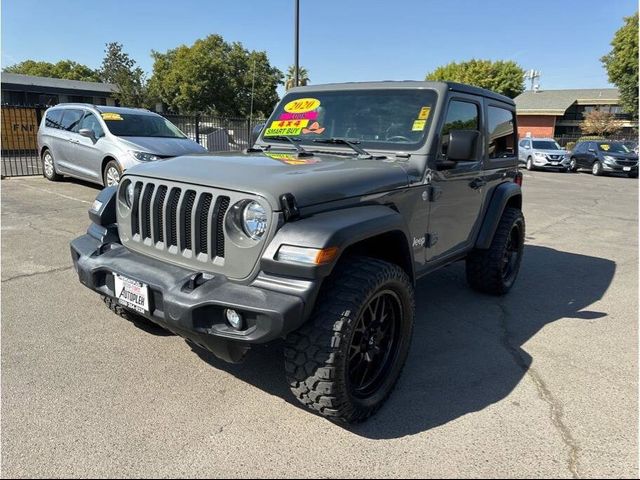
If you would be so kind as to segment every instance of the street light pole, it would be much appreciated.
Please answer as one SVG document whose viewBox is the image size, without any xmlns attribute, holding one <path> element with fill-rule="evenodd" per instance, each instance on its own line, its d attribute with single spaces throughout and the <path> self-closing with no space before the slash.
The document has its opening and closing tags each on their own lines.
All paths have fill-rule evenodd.
<svg viewBox="0 0 640 480">
<path fill-rule="evenodd" d="M 299 0 L 295 0 L 295 16 L 294 41 L 295 50 L 294 57 L 294 86 L 298 87 L 299 83 Z"/>
</svg>

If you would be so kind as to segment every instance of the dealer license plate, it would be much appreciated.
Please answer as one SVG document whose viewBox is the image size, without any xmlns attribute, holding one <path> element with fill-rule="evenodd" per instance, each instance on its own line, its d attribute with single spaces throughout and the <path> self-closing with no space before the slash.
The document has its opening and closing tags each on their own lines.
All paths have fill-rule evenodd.
<svg viewBox="0 0 640 480">
<path fill-rule="evenodd" d="M 132 309 L 141 313 L 148 313 L 149 309 L 148 294 L 148 287 L 146 284 L 115 274 L 114 273 L 115 285 L 115 295 L 121 305 Z"/>
<path fill-rule="evenodd" d="M 623 167 L 623 171 L 631 171 L 631 167 Z"/>
</svg>

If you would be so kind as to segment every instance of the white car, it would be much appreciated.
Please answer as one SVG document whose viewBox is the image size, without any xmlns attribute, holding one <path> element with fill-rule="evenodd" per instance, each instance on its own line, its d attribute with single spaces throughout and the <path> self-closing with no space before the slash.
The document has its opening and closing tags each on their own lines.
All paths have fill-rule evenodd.
<svg viewBox="0 0 640 480">
<path fill-rule="evenodd" d="M 525 164 L 528 170 L 541 169 L 550 169 L 559 170 L 564 172 L 568 171 L 570 162 L 566 151 L 552 138 L 524 138 L 519 143 L 519 159 L 520 163 Z"/>
</svg>

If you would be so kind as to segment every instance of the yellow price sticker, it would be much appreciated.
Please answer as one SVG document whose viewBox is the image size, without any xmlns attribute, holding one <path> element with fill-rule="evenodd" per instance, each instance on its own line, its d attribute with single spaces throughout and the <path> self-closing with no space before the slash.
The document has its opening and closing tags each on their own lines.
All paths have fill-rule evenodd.
<svg viewBox="0 0 640 480">
<path fill-rule="evenodd" d="M 420 120 L 427 120 L 429 116 L 431 108 L 426 106 L 424 107 L 422 107 L 419 113 L 418 118 Z"/>
<path fill-rule="evenodd" d="M 120 114 L 113 112 L 105 112 L 101 114 L 102 118 L 106 121 L 119 121 L 123 120 L 122 116 Z"/>
<path fill-rule="evenodd" d="M 426 124 L 426 120 L 415 120 L 412 127 L 412 131 L 423 131 L 425 128 Z"/>
<path fill-rule="evenodd" d="M 320 100 L 313 98 L 303 98 L 288 102 L 284 107 L 284 110 L 289 113 L 304 113 L 312 111 L 317 109 L 321 104 Z"/>
</svg>

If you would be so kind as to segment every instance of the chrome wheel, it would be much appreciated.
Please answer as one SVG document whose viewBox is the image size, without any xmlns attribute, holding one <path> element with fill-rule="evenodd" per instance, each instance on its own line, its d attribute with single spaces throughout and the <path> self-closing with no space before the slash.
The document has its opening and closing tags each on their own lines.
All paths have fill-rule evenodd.
<svg viewBox="0 0 640 480">
<path fill-rule="evenodd" d="M 116 167 L 112 166 L 107 169 L 106 174 L 106 186 L 113 186 L 118 184 L 120 179 L 120 173 Z"/>
<path fill-rule="evenodd" d="M 533 170 L 534 166 L 533 167 L 533 162 L 531 158 L 528 158 L 526 164 L 526 169 L 530 171 Z"/>
<path fill-rule="evenodd" d="M 43 160 L 43 164 L 45 176 L 48 178 L 53 178 L 55 171 L 53 160 L 53 158 L 49 152 L 47 151 L 44 155 Z"/>
<path fill-rule="evenodd" d="M 572 157 L 570 164 L 570 170 L 572 171 L 576 171 L 577 169 L 577 163 L 575 159 L 573 158 Z"/>
<path fill-rule="evenodd" d="M 601 165 L 599 161 L 595 161 L 592 167 L 592 171 L 593 175 L 600 175 L 601 171 Z"/>
</svg>

